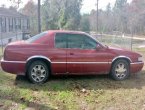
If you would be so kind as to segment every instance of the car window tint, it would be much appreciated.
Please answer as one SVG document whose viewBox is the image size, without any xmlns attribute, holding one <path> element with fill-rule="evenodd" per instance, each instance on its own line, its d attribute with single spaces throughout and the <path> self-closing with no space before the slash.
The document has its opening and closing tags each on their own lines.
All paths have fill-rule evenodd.
<svg viewBox="0 0 145 110">
<path fill-rule="evenodd" d="M 40 38 L 46 35 L 47 33 L 48 32 L 43 32 L 41 33 L 36 35 L 32 37 L 27 40 L 26 41 L 30 43 L 32 43 L 39 39 Z"/>
<path fill-rule="evenodd" d="M 75 34 L 67 34 L 68 44 L 68 48 L 82 48 L 83 41 L 83 37 L 81 35 Z"/>
<path fill-rule="evenodd" d="M 91 38 L 86 36 L 84 36 L 84 47 L 82 48 L 87 49 L 96 49 L 97 42 Z"/>
<path fill-rule="evenodd" d="M 68 44 L 68 48 L 72 48 L 87 49 L 95 49 L 96 47 L 96 41 L 85 35 L 77 34 L 67 34 Z"/>
<path fill-rule="evenodd" d="M 67 48 L 67 44 L 65 43 L 67 43 L 66 39 L 67 41 L 66 36 L 66 35 L 62 33 L 57 33 L 55 37 L 55 47 L 58 48 Z"/>
</svg>

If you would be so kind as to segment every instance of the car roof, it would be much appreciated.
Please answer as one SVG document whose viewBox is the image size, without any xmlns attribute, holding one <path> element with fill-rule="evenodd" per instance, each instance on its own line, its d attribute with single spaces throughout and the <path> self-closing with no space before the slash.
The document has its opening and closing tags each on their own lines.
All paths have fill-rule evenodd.
<svg viewBox="0 0 145 110">
<path fill-rule="evenodd" d="M 48 33 L 65 33 L 78 34 L 87 34 L 85 32 L 77 31 L 65 30 L 48 30 Z"/>
</svg>

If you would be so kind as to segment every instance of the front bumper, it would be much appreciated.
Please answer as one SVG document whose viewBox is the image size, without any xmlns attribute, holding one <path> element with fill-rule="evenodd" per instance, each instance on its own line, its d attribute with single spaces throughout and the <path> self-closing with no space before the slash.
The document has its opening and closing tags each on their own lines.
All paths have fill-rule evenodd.
<svg viewBox="0 0 145 110">
<path fill-rule="evenodd" d="M 136 63 L 131 63 L 130 66 L 130 72 L 132 73 L 136 73 L 141 71 L 144 65 L 144 62 L 134 62 Z"/>
<path fill-rule="evenodd" d="M 3 71 L 14 74 L 21 75 L 25 75 L 25 64 L 27 64 L 23 61 L 7 61 L 2 58 L 1 61 L 1 66 L 3 70 Z"/>
</svg>

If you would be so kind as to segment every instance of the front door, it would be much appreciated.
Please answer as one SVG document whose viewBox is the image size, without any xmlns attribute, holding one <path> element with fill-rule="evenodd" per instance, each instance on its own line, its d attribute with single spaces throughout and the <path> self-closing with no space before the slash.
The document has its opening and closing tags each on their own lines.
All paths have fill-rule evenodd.
<svg viewBox="0 0 145 110">
<path fill-rule="evenodd" d="M 90 37 L 86 35 L 82 34 L 67 34 L 67 67 L 67 72 L 71 74 L 85 74 L 92 73 L 92 74 L 96 73 L 100 74 L 108 72 L 110 67 L 109 66 L 108 59 L 108 55 L 105 48 L 100 49 L 96 49 L 97 45 L 98 45 L 102 46 L 99 43 Z"/>
</svg>

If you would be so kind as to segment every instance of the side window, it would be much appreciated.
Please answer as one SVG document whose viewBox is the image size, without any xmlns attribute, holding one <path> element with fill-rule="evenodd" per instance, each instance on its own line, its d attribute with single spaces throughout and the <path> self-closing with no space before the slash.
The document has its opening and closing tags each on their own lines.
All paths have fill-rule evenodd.
<svg viewBox="0 0 145 110">
<path fill-rule="evenodd" d="M 55 47 L 58 48 L 67 48 L 67 42 L 66 35 L 62 33 L 57 33 L 55 37 Z"/>
<path fill-rule="evenodd" d="M 43 32 L 41 33 L 36 35 L 32 37 L 27 40 L 26 41 L 30 43 L 32 43 L 39 39 L 47 34 L 47 32 Z"/>
<path fill-rule="evenodd" d="M 87 49 L 96 49 L 97 42 L 89 37 L 88 36 L 84 36 L 84 47 L 82 48 Z"/>
<path fill-rule="evenodd" d="M 78 34 L 67 34 L 68 44 L 68 48 L 75 48 L 73 49 L 77 48 L 81 49 L 83 44 L 83 36 L 82 36 Z"/>
<path fill-rule="evenodd" d="M 67 34 L 68 44 L 68 48 L 72 48 L 85 49 L 95 49 L 96 47 L 97 42 L 89 37 L 85 35 L 77 34 Z"/>
</svg>

